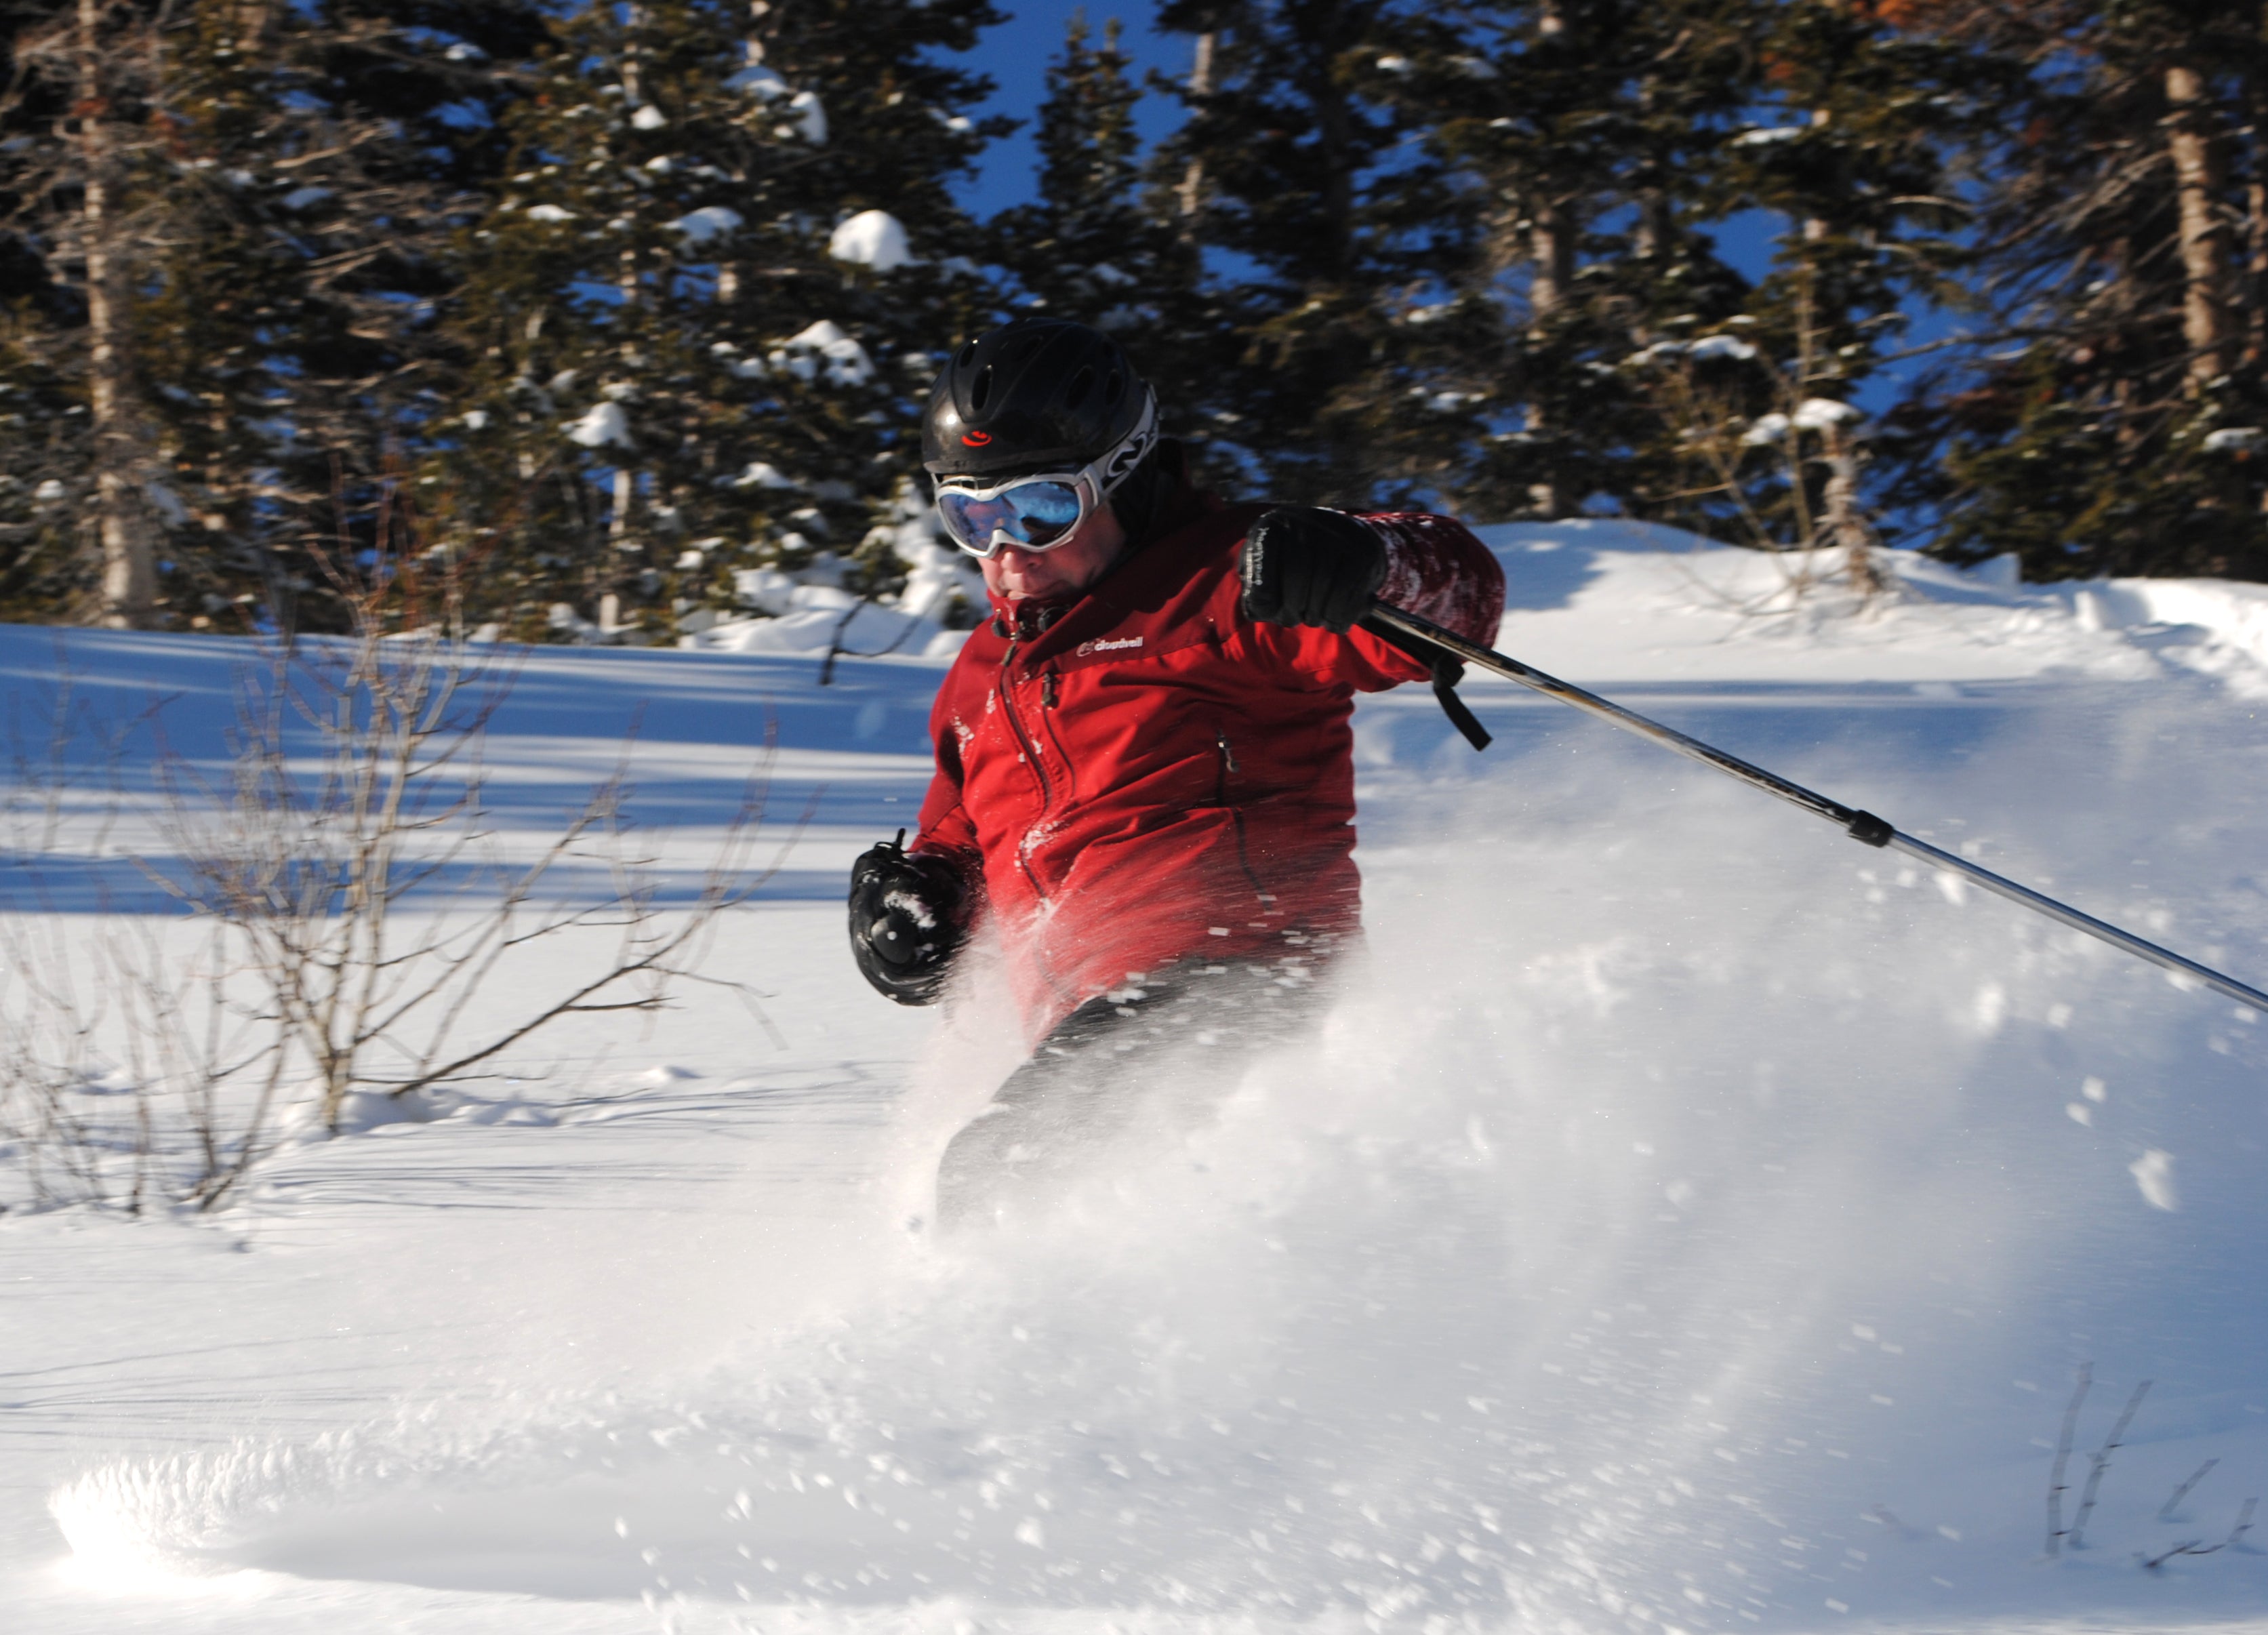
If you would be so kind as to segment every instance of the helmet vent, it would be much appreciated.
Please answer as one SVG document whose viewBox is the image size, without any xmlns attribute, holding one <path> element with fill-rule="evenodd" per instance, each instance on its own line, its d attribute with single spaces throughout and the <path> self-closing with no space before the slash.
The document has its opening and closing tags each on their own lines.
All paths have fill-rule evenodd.
<svg viewBox="0 0 2268 1635">
<path fill-rule="evenodd" d="M 1073 377 L 1067 388 L 1061 404 L 1065 411 L 1075 410 L 1094 387 L 1094 373 L 1091 368 L 1082 368 Z"/>
<path fill-rule="evenodd" d="M 1106 405 L 1115 406 L 1123 395 L 1125 388 L 1125 379 L 1123 372 L 1114 370 L 1105 385 L 1103 399 Z"/>
<path fill-rule="evenodd" d="M 958 366 L 965 368 L 973 363 L 978 350 L 978 341 L 972 339 L 965 343 L 960 353 L 957 362 Z"/>
<path fill-rule="evenodd" d="M 981 411 L 985 406 L 990 393 L 995 371 L 992 366 L 987 365 L 977 376 L 970 394 L 969 405 L 972 409 Z"/>
</svg>

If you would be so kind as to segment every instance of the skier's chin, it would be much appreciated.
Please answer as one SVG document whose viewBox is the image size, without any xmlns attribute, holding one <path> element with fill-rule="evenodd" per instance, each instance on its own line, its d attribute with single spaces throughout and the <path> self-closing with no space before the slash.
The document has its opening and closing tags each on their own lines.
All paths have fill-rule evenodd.
<svg viewBox="0 0 2268 1635">
<path fill-rule="evenodd" d="M 1049 572 L 1003 576 L 1002 592 L 1012 603 L 1027 600 L 1049 600 L 1080 588 L 1064 575 Z"/>
</svg>

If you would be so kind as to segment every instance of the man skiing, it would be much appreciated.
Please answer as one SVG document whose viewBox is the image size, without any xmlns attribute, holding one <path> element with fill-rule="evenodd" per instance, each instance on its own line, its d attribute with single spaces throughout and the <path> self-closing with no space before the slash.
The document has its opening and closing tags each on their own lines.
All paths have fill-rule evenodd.
<svg viewBox="0 0 2268 1635">
<path fill-rule="evenodd" d="M 948 1147 L 939 1170 L 939 1216 L 949 1226 L 1043 1200 L 1094 1145 L 1139 1117 L 1202 1111 L 1191 1084 L 1296 1033 L 1319 1005 L 1319 979 L 1359 930 L 1351 725 L 1353 695 L 1436 674 L 1428 664 L 1356 623 L 1376 596 L 1477 640 L 1491 639 L 1502 612 L 1503 575 L 1494 558 L 1461 524 L 1436 516 L 1228 504 L 1188 483 L 1178 444 L 1159 438 L 1154 395 L 1112 340 L 1078 323 L 1026 317 L 968 341 L 939 376 L 925 419 L 924 455 L 946 533 L 982 563 L 993 616 L 970 636 L 942 685 L 931 718 L 937 768 L 913 843 L 873 847 L 853 866 L 849 920 L 858 966 L 878 991 L 903 1004 L 936 1003 L 978 922 L 995 928 L 1034 1053 Z"/>
</svg>

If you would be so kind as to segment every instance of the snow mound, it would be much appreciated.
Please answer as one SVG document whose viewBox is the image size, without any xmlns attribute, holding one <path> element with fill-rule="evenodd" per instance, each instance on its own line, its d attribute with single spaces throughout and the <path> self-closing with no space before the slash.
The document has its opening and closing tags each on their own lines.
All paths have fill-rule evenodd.
<svg viewBox="0 0 2268 1635">
<path fill-rule="evenodd" d="M 2054 673 L 2132 681 L 2195 672 L 2213 675 L 2242 696 L 2268 696 L 2268 586 L 2211 580 L 2110 580 L 2022 585 L 2007 556 L 1965 571 L 1908 552 L 1880 552 L 1874 560 L 1889 581 L 1881 592 L 1862 598 L 1839 575 L 1837 556 L 1774 555 L 1717 545 L 1676 529 L 1616 519 L 1491 526 L 1478 530 L 1506 566 L 1509 592 L 1501 644 L 1515 655 L 1568 681 L 1712 681 L 1749 678 L 1925 682 L 2010 680 Z"/>
</svg>

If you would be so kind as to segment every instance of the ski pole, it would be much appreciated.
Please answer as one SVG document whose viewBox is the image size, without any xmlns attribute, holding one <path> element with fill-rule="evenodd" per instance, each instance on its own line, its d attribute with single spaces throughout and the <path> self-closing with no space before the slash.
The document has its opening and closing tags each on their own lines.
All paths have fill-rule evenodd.
<svg viewBox="0 0 2268 1635">
<path fill-rule="evenodd" d="M 2268 1014 L 2268 994 L 1896 829 L 1877 814 L 1852 808 L 1773 774 L 1388 603 L 1374 600 L 1364 623 L 1400 633 L 1648 739 L 1837 825 L 1853 838 L 1873 847 L 1896 851 L 2175 973 L 2187 976 L 2257 1011 Z"/>
</svg>

